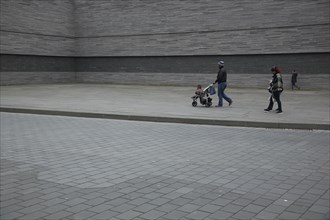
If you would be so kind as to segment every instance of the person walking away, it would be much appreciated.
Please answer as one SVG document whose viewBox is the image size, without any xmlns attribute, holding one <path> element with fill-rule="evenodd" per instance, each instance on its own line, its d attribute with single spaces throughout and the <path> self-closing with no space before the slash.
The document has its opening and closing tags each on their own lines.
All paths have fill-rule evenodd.
<svg viewBox="0 0 330 220">
<path fill-rule="evenodd" d="M 270 84 L 269 90 L 272 94 L 269 100 L 269 106 L 263 111 L 268 112 L 272 110 L 274 103 L 273 98 L 275 99 L 278 105 L 278 110 L 277 108 L 276 113 L 282 113 L 282 104 L 280 98 L 280 96 L 283 90 L 283 82 L 282 77 L 280 72 L 281 72 L 278 67 L 275 66 L 271 68 L 271 71 L 273 75 Z"/>
<path fill-rule="evenodd" d="M 300 90 L 300 88 L 297 84 L 296 86 L 297 80 L 298 72 L 297 74 L 296 70 L 293 70 L 292 74 L 291 79 L 292 90 L 294 90 L 294 88 L 298 88 L 296 89 Z"/>
<path fill-rule="evenodd" d="M 227 73 L 224 67 L 224 61 L 219 61 L 218 63 L 219 69 L 216 81 L 215 80 L 214 84 L 218 83 L 218 93 L 219 101 L 217 107 L 222 107 L 223 105 L 223 99 L 225 99 L 229 104 L 230 107 L 234 101 L 224 93 L 225 90 L 227 86 Z"/>
</svg>

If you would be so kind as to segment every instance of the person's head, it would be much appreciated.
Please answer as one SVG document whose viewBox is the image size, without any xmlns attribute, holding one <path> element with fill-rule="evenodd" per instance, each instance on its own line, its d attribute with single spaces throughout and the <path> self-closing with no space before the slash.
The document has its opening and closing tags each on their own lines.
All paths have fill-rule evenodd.
<svg viewBox="0 0 330 220">
<path fill-rule="evenodd" d="M 224 61 L 219 61 L 218 64 L 219 68 L 225 67 L 224 66 Z"/>
<path fill-rule="evenodd" d="M 201 85 L 197 85 L 197 89 L 201 89 L 203 87 Z"/>
<path fill-rule="evenodd" d="M 280 71 L 278 67 L 277 66 L 273 66 L 271 69 L 271 72 L 274 74 L 280 73 Z"/>
</svg>

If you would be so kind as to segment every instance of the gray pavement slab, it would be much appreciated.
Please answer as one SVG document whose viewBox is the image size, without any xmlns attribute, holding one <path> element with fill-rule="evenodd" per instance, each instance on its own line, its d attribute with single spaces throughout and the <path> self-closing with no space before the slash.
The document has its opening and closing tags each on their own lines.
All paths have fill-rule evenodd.
<svg viewBox="0 0 330 220">
<path fill-rule="evenodd" d="M 125 85 L 95 84 L 51 84 L 49 85 L 35 85 L 1 86 L 1 111 L 5 111 L 76 116 L 149 121 L 223 125 L 280 128 L 319 129 L 330 129 L 329 103 L 330 91 L 297 91 L 285 90 L 281 96 L 284 114 L 278 114 L 274 112 L 264 113 L 263 109 L 267 107 L 269 95 L 268 90 L 246 89 L 237 89 L 228 87 L 226 92 L 235 102 L 230 108 L 226 102 L 223 108 L 214 107 L 218 101 L 218 96 L 213 96 L 213 107 L 209 108 L 200 106 L 192 107 L 190 97 L 194 94 L 195 88 L 191 87 L 149 86 Z"/>
<path fill-rule="evenodd" d="M 225 219 L 329 219 L 329 131 L 288 130 L 162 123 L 115 120 L 9 113 L 1 112 L 0 116 L 1 132 L 0 220 L 36 218 L 45 219 L 142 219 L 208 219 L 212 220 Z M 257 185 L 255 187 L 243 187 L 247 184 Z M 81 184 L 80 178 L 87 181 Z M 199 175 L 205 178 L 194 178 Z M 254 192 L 261 187 L 262 191 Z M 230 180 L 224 182 L 218 179 Z"/>
</svg>

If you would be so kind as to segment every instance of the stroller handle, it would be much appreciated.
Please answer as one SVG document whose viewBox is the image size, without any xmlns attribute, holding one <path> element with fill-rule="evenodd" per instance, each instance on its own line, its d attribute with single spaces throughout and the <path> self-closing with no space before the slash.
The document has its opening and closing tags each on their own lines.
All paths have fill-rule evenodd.
<svg viewBox="0 0 330 220">
<path fill-rule="evenodd" d="M 212 83 L 210 84 L 205 88 L 204 89 L 203 91 L 205 92 L 206 91 L 212 86 L 215 84 Z"/>
</svg>

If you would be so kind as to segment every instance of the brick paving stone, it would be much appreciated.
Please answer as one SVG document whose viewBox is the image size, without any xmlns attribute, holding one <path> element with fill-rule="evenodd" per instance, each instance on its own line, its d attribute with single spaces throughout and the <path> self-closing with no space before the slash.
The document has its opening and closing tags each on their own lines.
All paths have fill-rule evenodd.
<svg viewBox="0 0 330 220">
<path fill-rule="evenodd" d="M 18 212 L 13 211 L 13 212 L 8 213 L 3 215 L 1 215 L 1 219 L 5 220 L 9 219 L 8 220 L 14 219 L 18 219 L 20 217 L 24 216 L 24 219 L 26 215 L 23 214 Z"/>
<path fill-rule="evenodd" d="M 15 205 L 8 206 L 4 208 L 1 208 L 0 211 L 1 215 L 5 215 L 10 213 L 15 212 L 24 208 L 24 207 L 14 204 Z"/>
<path fill-rule="evenodd" d="M 148 202 L 151 204 L 153 204 L 159 206 L 164 204 L 170 201 L 169 199 L 162 198 L 158 198 L 156 199 L 155 199 L 151 201 Z"/>
<path fill-rule="evenodd" d="M 252 204 L 250 204 L 243 209 L 243 210 L 253 213 L 258 213 L 266 207 L 257 205 Z"/>
<path fill-rule="evenodd" d="M 224 206 L 230 203 L 231 201 L 231 200 L 220 198 L 219 198 L 215 200 L 210 203 L 221 206 Z"/>
<path fill-rule="evenodd" d="M 96 213 L 88 211 L 82 211 L 80 212 L 75 214 L 71 216 L 70 217 L 70 218 L 75 219 L 93 219 L 96 214 Z"/>
<path fill-rule="evenodd" d="M 62 204 L 56 204 L 56 205 L 49 207 L 45 208 L 42 210 L 43 212 L 51 214 L 51 213 L 55 213 L 60 211 L 65 210 L 69 208 L 69 206 Z"/>
<path fill-rule="evenodd" d="M 253 200 L 246 199 L 242 198 L 238 198 L 240 199 L 237 199 L 231 203 L 242 206 L 246 206 L 250 204 L 250 202 L 251 204 Z"/>
<path fill-rule="evenodd" d="M 96 206 L 105 202 L 106 201 L 108 201 L 104 198 L 99 197 L 85 202 L 84 202 L 85 204 L 93 206 Z"/>
<path fill-rule="evenodd" d="M 27 215 L 22 216 L 24 217 L 18 218 L 16 219 L 20 220 L 31 220 L 29 219 L 33 220 L 42 219 L 50 214 L 39 211 L 36 211 L 38 212 L 30 213 Z M 2 219 L 6 220 L 7 218 L 5 217 Z M 15 218 L 11 218 L 14 219 L 15 219 Z M 8 219 L 10 219 L 9 217 Z"/>
<path fill-rule="evenodd" d="M 96 213 L 100 213 L 105 211 L 107 210 L 109 210 L 114 207 L 108 204 L 104 203 L 102 204 L 101 204 L 94 206 L 93 207 L 88 209 L 88 210 Z"/>
<path fill-rule="evenodd" d="M 155 210 L 152 210 L 140 216 L 142 218 L 149 219 L 147 220 L 157 219 L 162 216 L 166 214 L 166 213 Z"/>
<path fill-rule="evenodd" d="M 192 204 L 185 204 L 185 205 L 177 209 L 180 211 L 181 211 L 185 212 L 190 213 L 198 209 L 200 206 Z"/>
<path fill-rule="evenodd" d="M 143 204 L 133 209 L 136 211 L 140 212 L 145 213 L 151 210 L 156 208 L 158 206 L 147 203 L 144 203 L 146 204 Z"/>
<path fill-rule="evenodd" d="M 323 214 L 310 211 L 307 211 L 303 216 L 302 214 L 301 219 L 330 219 L 325 217 L 327 217 L 327 215 Z"/>
<path fill-rule="evenodd" d="M 147 202 L 151 200 L 143 198 L 137 198 L 135 199 L 134 199 L 128 202 L 130 204 L 138 206 Z"/>
<path fill-rule="evenodd" d="M 182 198 L 176 198 L 178 199 L 171 200 L 170 203 L 175 205 L 182 206 L 189 203 L 190 201 L 191 203 L 191 200 Z"/>
<path fill-rule="evenodd" d="M 253 217 L 257 214 L 245 211 L 240 211 L 231 217 L 234 217 L 232 218 L 243 220 L 253 219 Z"/>
<path fill-rule="evenodd" d="M 88 200 L 81 198 L 75 198 L 70 200 L 69 200 L 63 203 L 64 205 L 73 206 L 77 205 L 86 201 Z"/>
<path fill-rule="evenodd" d="M 274 202 L 273 200 L 261 198 L 256 199 L 258 200 L 253 201 L 253 204 L 266 207 L 267 206 L 268 206 Z"/>
<path fill-rule="evenodd" d="M 179 206 L 168 203 L 165 204 L 156 208 L 158 210 L 163 212 L 168 213 L 178 208 Z"/>
<path fill-rule="evenodd" d="M 232 213 L 231 213 L 220 210 L 221 211 L 216 211 L 216 212 L 208 216 L 209 218 L 214 219 L 223 220 L 230 219 L 228 218 L 234 214 Z"/>
<path fill-rule="evenodd" d="M 173 211 L 169 213 L 162 217 L 165 217 L 163 218 L 174 220 L 181 219 L 188 214 L 185 212 L 180 211 L 176 210 Z"/>
<path fill-rule="evenodd" d="M 188 219 L 198 220 L 202 219 L 206 219 L 208 215 L 209 217 L 210 213 L 205 212 L 201 211 L 195 211 L 193 212 L 188 215 L 187 216 Z"/>
<path fill-rule="evenodd" d="M 136 217 L 137 217 L 143 213 L 137 212 L 131 210 L 126 212 L 125 212 L 117 216 L 117 218 L 125 220 L 136 219 Z"/>
<path fill-rule="evenodd" d="M 261 212 L 254 217 L 258 219 L 272 220 L 277 218 L 278 216 L 278 214 L 265 211 L 263 211 Z"/>
<path fill-rule="evenodd" d="M 26 214 L 32 213 L 37 211 L 40 210 L 44 209 L 46 207 L 39 204 L 35 204 L 37 205 L 33 205 L 23 209 L 20 209 L 19 212 Z"/>
<path fill-rule="evenodd" d="M 232 204 L 229 204 L 227 205 L 220 210 L 222 210 L 227 212 L 236 213 L 244 207 Z"/>
<path fill-rule="evenodd" d="M 109 218 L 112 219 L 112 217 L 120 215 L 120 213 L 116 212 L 115 212 L 108 210 L 109 211 L 105 211 L 98 214 L 92 217 L 97 220 L 108 220 Z"/>
<path fill-rule="evenodd" d="M 61 211 L 47 216 L 45 217 L 44 218 L 48 220 L 60 220 L 64 218 L 72 215 L 72 213 L 65 211 Z"/>
<path fill-rule="evenodd" d="M 257 220 L 278 218 L 325 219 L 329 216 L 329 158 L 328 131 L 308 131 L 263 129 L 139 122 L 21 114 L 1 113 L 1 135 L 1 217 L 15 215 L 19 218 L 70 219 L 76 218 L 105 219 L 196 219 L 243 219 L 247 216 Z M 206 143 L 220 134 L 222 135 L 221 145 Z M 280 137 L 281 145 L 276 144 Z"/>
<path fill-rule="evenodd" d="M 200 210 L 206 212 L 213 213 L 218 210 L 222 208 L 223 207 L 211 204 L 208 204 L 204 206 L 199 209 Z"/>
<path fill-rule="evenodd" d="M 282 219 L 293 220 L 300 219 L 301 214 L 290 212 L 286 211 L 282 213 L 278 218 Z"/>
<path fill-rule="evenodd" d="M 91 206 L 84 204 L 78 204 L 78 205 L 67 208 L 66 210 L 73 213 L 78 213 L 87 209 L 91 208 Z"/>
</svg>

